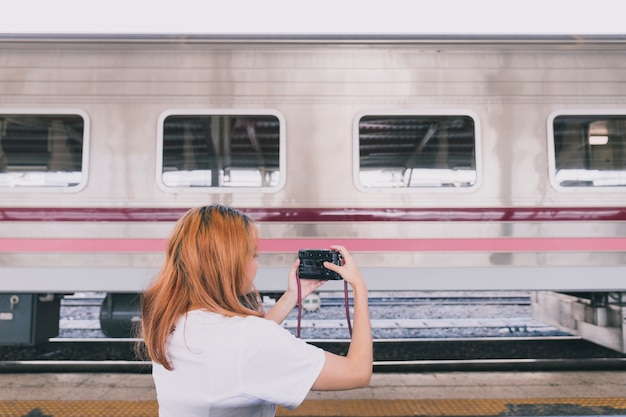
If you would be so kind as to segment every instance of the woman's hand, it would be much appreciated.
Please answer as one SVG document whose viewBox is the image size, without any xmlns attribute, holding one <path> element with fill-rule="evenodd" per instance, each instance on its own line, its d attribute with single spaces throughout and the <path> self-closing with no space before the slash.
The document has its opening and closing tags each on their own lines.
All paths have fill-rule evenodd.
<svg viewBox="0 0 626 417">
<path fill-rule="evenodd" d="M 288 274 L 288 286 L 285 292 L 271 309 L 266 313 L 265 318 L 274 321 L 280 325 L 283 321 L 298 303 L 298 280 L 300 280 L 300 285 L 301 299 L 305 298 L 327 281 L 322 280 L 304 279 L 299 279 L 297 275 L 300 262 L 297 258 L 291 268 Z"/>
<path fill-rule="evenodd" d="M 287 291 L 295 295 L 297 301 L 298 293 L 298 280 L 300 280 L 300 284 L 301 298 L 304 299 L 327 281 L 323 280 L 309 279 L 302 279 L 297 276 L 300 259 L 295 259 L 297 260 L 293 263 L 288 275 L 288 286 Z"/>
<path fill-rule="evenodd" d="M 337 245 L 331 245 L 330 248 L 340 253 L 343 260 L 341 265 L 337 265 L 330 262 L 324 262 L 324 267 L 338 273 L 343 279 L 354 287 L 364 286 L 364 280 L 355 261 L 352 256 L 345 247 Z"/>
</svg>

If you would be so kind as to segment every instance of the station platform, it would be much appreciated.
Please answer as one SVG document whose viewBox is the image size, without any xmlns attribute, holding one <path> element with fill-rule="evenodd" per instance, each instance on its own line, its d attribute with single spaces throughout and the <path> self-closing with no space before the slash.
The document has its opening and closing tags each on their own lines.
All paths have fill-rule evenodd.
<svg viewBox="0 0 626 417">
<path fill-rule="evenodd" d="M 470 416 L 626 416 L 626 371 L 574 371 L 570 372 L 459 372 L 402 374 L 398 373 L 375 373 L 368 388 L 335 392 L 311 392 L 301 406 L 293 411 L 278 407 L 277 416 L 320 417 L 356 416 L 361 417 L 390 416 L 396 417 L 423 416 L 461 417 Z M 150 374 L 64 373 L 49 373 L 19 374 L 0 373 L 0 417 L 36 417 L 99 416 L 157 417 L 158 409 L 153 382 Z"/>
</svg>

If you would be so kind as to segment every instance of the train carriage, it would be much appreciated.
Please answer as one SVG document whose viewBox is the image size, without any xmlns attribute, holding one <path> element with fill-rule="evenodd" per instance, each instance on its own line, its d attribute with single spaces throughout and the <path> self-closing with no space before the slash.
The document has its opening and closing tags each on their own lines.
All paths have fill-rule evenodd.
<svg viewBox="0 0 626 417">
<path fill-rule="evenodd" d="M 21 35 L 0 37 L 0 329 L 15 329 L 21 300 L 30 300 L 32 313 L 42 303 L 76 291 L 98 291 L 116 294 L 139 294 L 161 266 L 164 246 L 174 222 L 190 207 L 214 203 L 228 204 L 249 213 L 259 224 L 261 239 L 257 286 L 263 293 L 283 290 L 288 269 L 301 248 L 325 248 L 332 243 L 345 244 L 355 255 L 372 290 L 534 290 L 537 316 L 588 338 L 602 332 L 599 342 L 624 351 L 622 304 L 626 258 L 626 38 L 617 36 L 473 36 L 459 37 L 433 36 L 53 36 Z M 43 326 L 26 317 L 35 329 Z"/>
</svg>

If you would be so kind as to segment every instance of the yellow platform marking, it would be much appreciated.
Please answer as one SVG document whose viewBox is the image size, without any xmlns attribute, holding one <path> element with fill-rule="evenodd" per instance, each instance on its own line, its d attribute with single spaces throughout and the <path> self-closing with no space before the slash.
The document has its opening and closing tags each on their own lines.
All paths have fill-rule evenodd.
<svg viewBox="0 0 626 417">
<path fill-rule="evenodd" d="M 428 400 L 316 400 L 304 401 L 302 405 L 294 410 L 289 410 L 279 407 L 275 416 L 288 417 L 308 417 L 312 416 L 327 417 L 345 416 L 354 417 L 437 416 L 435 417 L 456 416 L 494 416 L 501 415 L 511 405 L 535 405 L 558 404 L 562 405 L 571 404 L 584 407 L 610 407 L 616 409 L 624 409 L 626 415 L 626 398 L 570 398 L 556 399 L 549 398 L 545 399 L 450 399 Z"/>
<path fill-rule="evenodd" d="M 156 401 L 70 401 L 48 400 L 44 401 L 32 400 L 27 401 L 4 401 L 0 402 L 0 417 L 21 417 L 29 415 L 61 417 L 75 416 L 86 417 L 156 417 L 158 414 L 158 405 Z"/>
<path fill-rule="evenodd" d="M 276 416 L 283 416 L 305 417 L 314 416 L 327 417 L 340 416 L 376 417 L 385 416 L 496 416 L 506 409 L 506 405 L 499 402 L 494 404 L 479 401 L 457 400 L 358 400 L 351 400 L 306 401 L 298 408 L 290 411 L 279 407 Z"/>
<path fill-rule="evenodd" d="M 450 399 L 428 400 L 305 400 L 301 406 L 294 410 L 288 410 L 278 406 L 276 416 L 283 417 L 372 417 L 427 416 L 437 417 L 454 416 L 498 416 L 512 406 L 571 405 L 581 407 L 607 407 L 626 412 L 626 398 L 563 398 L 557 399 L 547 398 L 545 399 Z M 31 400 L 29 401 L 0 401 L 0 417 L 22 417 L 30 415 L 60 417 L 158 417 L 158 406 L 156 401 L 43 401 Z"/>
</svg>

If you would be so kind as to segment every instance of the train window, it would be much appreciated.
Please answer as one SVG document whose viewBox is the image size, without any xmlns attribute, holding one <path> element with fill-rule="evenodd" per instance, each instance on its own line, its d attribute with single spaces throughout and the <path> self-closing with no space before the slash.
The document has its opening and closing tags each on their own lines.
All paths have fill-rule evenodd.
<svg viewBox="0 0 626 417">
<path fill-rule="evenodd" d="M 369 115 L 361 117 L 355 130 L 358 134 L 358 157 L 357 184 L 364 189 L 465 188 L 477 185 L 476 154 L 477 142 L 476 123 L 473 117 L 464 115 Z"/>
<path fill-rule="evenodd" d="M 161 158 L 158 164 L 159 182 L 167 190 L 186 188 L 202 190 L 220 188 L 234 188 L 270 191 L 279 188 L 284 181 L 285 152 L 282 117 L 277 114 L 230 114 L 222 112 L 218 114 L 163 114 L 159 142 Z"/>
<path fill-rule="evenodd" d="M 87 134 L 86 116 L 77 114 L 26 114 L 22 113 L 10 114 L 0 114 L 0 190 L 43 188 L 48 189 L 78 189 L 78 186 L 86 182 Z"/>
<path fill-rule="evenodd" d="M 626 115 L 612 114 L 585 114 L 552 115 L 548 122 L 551 179 L 556 186 L 564 188 L 587 187 L 626 187 Z"/>
</svg>

